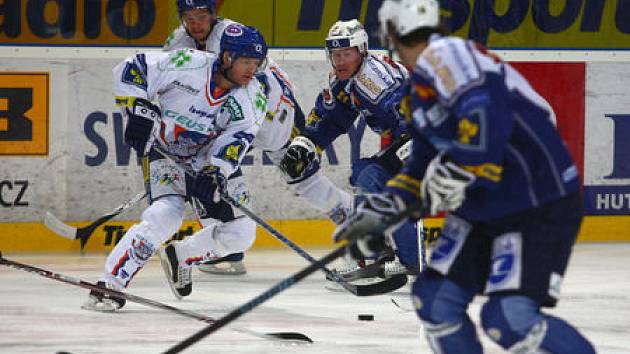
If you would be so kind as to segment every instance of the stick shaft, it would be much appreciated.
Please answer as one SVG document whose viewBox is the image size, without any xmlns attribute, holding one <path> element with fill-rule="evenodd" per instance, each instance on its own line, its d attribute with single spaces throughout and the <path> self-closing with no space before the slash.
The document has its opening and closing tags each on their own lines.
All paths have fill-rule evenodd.
<svg viewBox="0 0 630 354">
<path fill-rule="evenodd" d="M 242 305 L 203 329 L 182 341 L 163 353 L 170 354 L 178 353 L 212 333 L 216 331 L 250 311 L 279 293 L 294 285 L 326 264 L 343 255 L 345 251 L 345 245 L 336 249 L 319 260 L 316 261 L 300 271 L 278 283 L 274 286 L 253 299 Z"/>
</svg>

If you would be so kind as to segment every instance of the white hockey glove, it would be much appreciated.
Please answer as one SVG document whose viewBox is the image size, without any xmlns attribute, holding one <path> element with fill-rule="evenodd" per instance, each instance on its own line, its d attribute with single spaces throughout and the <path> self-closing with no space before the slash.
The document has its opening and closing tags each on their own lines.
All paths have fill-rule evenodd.
<svg viewBox="0 0 630 354">
<path fill-rule="evenodd" d="M 392 244 L 391 234 L 404 220 L 399 223 L 393 225 L 389 224 L 389 220 L 402 212 L 405 208 L 404 202 L 397 196 L 388 193 L 384 194 L 368 194 L 361 196 L 356 208 L 353 213 L 349 215 L 345 222 L 338 226 L 333 235 L 334 242 L 339 242 L 345 240 L 353 240 L 357 239 L 357 242 L 349 245 L 346 253 L 348 257 L 357 260 L 376 256 L 384 249 Z"/>
<path fill-rule="evenodd" d="M 442 154 L 438 154 L 430 163 L 427 168 L 421 188 L 421 197 L 427 210 L 432 215 L 442 211 L 451 211 L 460 207 L 465 198 L 465 188 L 474 181 L 475 175 L 465 170 Z"/>
<path fill-rule="evenodd" d="M 317 152 L 316 146 L 309 138 L 302 136 L 297 136 L 292 141 L 279 165 L 283 172 L 293 179 L 296 179 L 302 176 L 312 163 L 319 160 L 319 156 Z"/>
<path fill-rule="evenodd" d="M 125 131 L 124 137 L 126 142 L 137 152 L 138 156 L 141 156 L 147 152 L 147 146 L 153 132 L 154 125 L 161 117 L 161 112 L 158 106 L 145 99 L 140 98 L 136 98 L 133 102 L 133 106 L 125 108 L 128 118 L 128 122 Z"/>
</svg>

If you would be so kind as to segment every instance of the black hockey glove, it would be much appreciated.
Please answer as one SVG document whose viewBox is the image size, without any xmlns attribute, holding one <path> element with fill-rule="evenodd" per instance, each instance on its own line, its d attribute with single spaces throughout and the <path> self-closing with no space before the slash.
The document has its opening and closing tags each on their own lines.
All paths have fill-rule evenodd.
<svg viewBox="0 0 630 354">
<path fill-rule="evenodd" d="M 344 223 L 337 227 L 333 236 L 335 242 L 339 242 L 345 240 L 351 241 L 356 239 L 357 243 L 352 243 L 348 246 L 347 255 L 356 260 L 373 257 L 392 244 L 391 233 L 399 227 L 404 220 L 395 224 L 389 224 L 389 220 L 402 212 L 405 208 L 404 202 L 398 197 L 388 193 L 383 194 L 367 194 L 359 197 L 357 206 L 355 210 Z"/>
<path fill-rule="evenodd" d="M 227 197 L 227 179 L 221 172 L 219 168 L 215 166 L 211 166 L 206 168 L 198 173 L 192 185 L 191 196 L 195 197 L 202 201 L 218 203 L 222 197 Z"/>
<path fill-rule="evenodd" d="M 291 178 L 296 179 L 302 176 L 307 169 L 314 161 L 318 160 L 318 156 L 315 145 L 310 139 L 302 136 L 298 136 L 292 141 L 280 163 L 281 170 Z"/>
<path fill-rule="evenodd" d="M 126 142 L 137 152 L 138 156 L 144 155 L 147 147 L 147 143 L 151 136 L 154 124 L 156 123 L 161 116 L 160 108 L 147 100 L 140 98 L 136 98 L 131 108 L 126 108 L 128 120 L 124 136 Z"/>
</svg>

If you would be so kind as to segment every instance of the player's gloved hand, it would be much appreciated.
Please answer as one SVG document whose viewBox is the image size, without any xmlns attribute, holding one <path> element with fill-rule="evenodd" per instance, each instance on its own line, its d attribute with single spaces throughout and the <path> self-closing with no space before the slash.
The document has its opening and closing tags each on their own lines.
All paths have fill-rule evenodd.
<svg viewBox="0 0 630 354">
<path fill-rule="evenodd" d="M 126 111 L 128 118 L 128 122 L 125 131 L 124 138 L 127 143 L 137 152 L 138 156 L 144 155 L 147 149 L 147 145 L 152 133 L 154 124 L 158 121 L 161 116 L 160 108 L 144 98 L 135 98 L 135 99 L 131 107 L 127 107 Z"/>
<path fill-rule="evenodd" d="M 356 209 L 350 214 L 345 222 L 337 227 L 333 236 L 335 242 L 346 240 L 350 242 L 347 251 L 347 256 L 356 260 L 373 257 L 392 244 L 391 234 L 404 220 L 394 224 L 390 221 L 405 209 L 405 205 L 401 198 L 392 194 L 386 193 L 384 194 L 367 194 L 359 197 Z M 357 239 L 356 243 L 351 242 Z"/>
<path fill-rule="evenodd" d="M 444 154 L 438 154 L 430 163 L 427 168 L 421 188 L 421 198 L 430 214 L 435 214 L 442 211 L 451 211 L 460 207 L 465 198 L 465 188 L 474 181 L 475 175 L 465 170 L 450 160 Z"/>
<path fill-rule="evenodd" d="M 303 136 L 297 136 L 290 144 L 279 166 L 283 172 L 287 174 L 290 177 L 294 179 L 301 177 L 306 170 L 314 161 L 318 161 L 319 158 L 315 144 L 309 139 Z"/>
<path fill-rule="evenodd" d="M 192 185 L 191 195 L 203 201 L 210 202 L 219 202 L 222 197 L 227 197 L 227 179 L 217 166 L 208 166 L 198 173 Z"/>
</svg>

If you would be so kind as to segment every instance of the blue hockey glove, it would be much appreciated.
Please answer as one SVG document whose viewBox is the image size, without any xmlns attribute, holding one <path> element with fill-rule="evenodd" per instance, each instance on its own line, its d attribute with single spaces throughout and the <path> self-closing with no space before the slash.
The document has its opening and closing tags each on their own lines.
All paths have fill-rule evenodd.
<svg viewBox="0 0 630 354">
<path fill-rule="evenodd" d="M 148 100 L 136 97 L 131 108 L 126 108 L 126 112 L 128 117 L 128 121 L 124 136 L 126 142 L 137 152 L 138 156 L 144 155 L 147 147 L 147 143 L 151 136 L 154 124 L 161 117 L 161 113 L 159 107 L 153 104 Z"/>
<path fill-rule="evenodd" d="M 301 136 L 297 136 L 290 144 L 279 166 L 283 172 L 293 179 L 301 177 L 311 164 L 319 159 L 315 144 L 308 138 Z"/>
<path fill-rule="evenodd" d="M 357 240 L 357 243 L 350 243 L 347 250 L 347 255 L 351 258 L 358 260 L 366 258 L 373 258 L 386 248 L 393 244 L 391 237 L 391 233 L 399 227 L 403 220 L 395 224 L 390 224 L 390 220 L 402 212 L 405 208 L 404 202 L 398 197 L 392 194 L 386 193 L 384 194 L 367 194 L 359 197 L 357 206 L 354 212 L 348 216 L 347 220 L 336 229 L 333 237 L 335 242 Z"/>
<path fill-rule="evenodd" d="M 474 181 L 475 175 L 465 170 L 450 160 L 444 154 L 439 154 L 430 162 L 425 173 L 421 188 L 421 197 L 427 210 L 433 215 L 443 211 L 451 211 L 460 207 L 464 200 L 466 187 Z"/>
<path fill-rule="evenodd" d="M 202 201 L 210 202 L 214 202 L 216 203 L 220 201 L 221 197 L 227 197 L 227 180 L 218 167 L 214 166 L 210 166 L 199 172 L 194 180 L 192 185 L 191 196 L 195 197 Z"/>
</svg>

